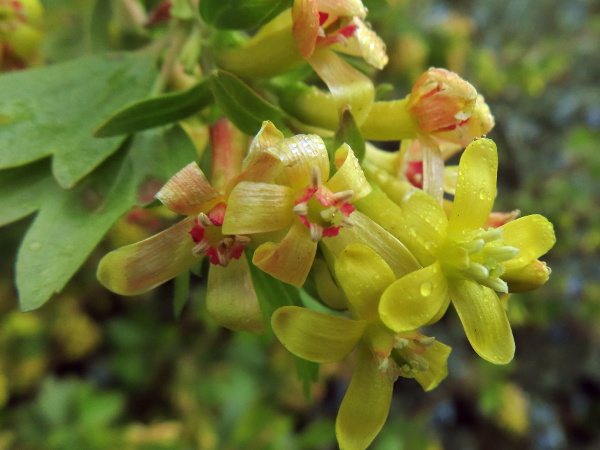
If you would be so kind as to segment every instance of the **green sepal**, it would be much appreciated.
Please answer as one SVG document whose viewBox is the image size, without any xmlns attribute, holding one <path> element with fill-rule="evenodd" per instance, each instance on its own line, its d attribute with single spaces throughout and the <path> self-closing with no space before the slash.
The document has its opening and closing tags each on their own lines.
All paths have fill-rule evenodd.
<svg viewBox="0 0 600 450">
<path fill-rule="evenodd" d="M 202 0 L 199 7 L 201 16 L 207 24 L 219 29 L 225 29 L 240 30 L 253 28 L 257 28 L 264 24 L 286 9 L 292 6 L 292 0 Z"/>
<path fill-rule="evenodd" d="M 109 137 L 133 133 L 179 121 L 184 119 L 208 106 L 213 101 L 209 81 L 205 80 L 184 91 L 165 94 L 131 103 L 118 111 L 105 120 L 94 132 L 94 137 Z"/>
<path fill-rule="evenodd" d="M 345 107 L 342 111 L 339 124 L 334 135 L 334 145 L 335 150 L 345 143 L 351 147 L 357 159 L 361 162 L 364 158 L 366 150 L 365 141 L 357 125 L 349 108 Z M 335 154 L 333 154 L 331 159 L 333 162 Z M 335 167 L 334 163 L 331 167 Z"/>
<path fill-rule="evenodd" d="M 245 83 L 240 79 L 231 73 L 217 69 L 210 78 L 212 91 L 214 95 L 217 105 L 232 123 L 243 132 L 250 135 L 255 135 L 261 128 L 263 121 L 269 120 L 275 124 L 281 131 L 287 128 L 282 120 L 283 113 L 279 108 L 263 99 Z"/>
<path fill-rule="evenodd" d="M 186 270 L 174 279 L 174 296 L 173 300 L 174 312 L 175 317 L 179 317 L 189 297 L 189 289 L 190 271 Z"/>
</svg>

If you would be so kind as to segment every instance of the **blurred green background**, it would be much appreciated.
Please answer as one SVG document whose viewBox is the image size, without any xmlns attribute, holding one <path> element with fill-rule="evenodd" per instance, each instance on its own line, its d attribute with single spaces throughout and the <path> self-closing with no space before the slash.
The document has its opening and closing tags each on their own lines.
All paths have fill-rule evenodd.
<svg viewBox="0 0 600 450">
<path fill-rule="evenodd" d="M 556 226 L 557 244 L 544 259 L 553 269 L 550 281 L 538 291 L 510 297 L 509 314 L 517 344 L 516 358 L 509 366 L 494 366 L 478 358 L 468 344 L 454 312 L 425 332 L 452 346 L 448 378 L 432 392 L 424 394 L 413 380 L 398 379 L 388 423 L 371 448 L 378 449 L 600 449 L 600 130 L 600 3 L 596 0 L 466 0 L 451 2 L 420 0 L 367 0 L 370 22 L 387 43 L 391 62 L 376 78 L 378 83 L 392 83 L 398 95 L 405 95 L 418 75 L 431 66 L 447 67 L 468 80 L 484 95 L 496 118 L 496 126 L 489 136 L 497 142 L 500 155 L 498 210 L 545 214 Z M 32 218 L 4 227 L 0 236 L 0 449 L 335 449 L 334 420 L 352 371 L 349 362 L 321 366 L 319 381 L 313 385 L 311 399 L 307 399 L 296 376 L 294 359 L 272 337 L 230 332 L 215 325 L 204 311 L 202 280 L 194 280 L 191 299 L 178 319 L 172 311 L 172 286 L 167 285 L 141 297 L 119 297 L 104 290 L 94 278 L 96 264 L 105 252 L 160 225 L 130 217 L 118 225 L 62 293 L 34 313 L 19 313 L 13 281 L 17 246 Z M 135 33 L 116 17 L 100 18 L 93 14 L 95 1 L 46 0 L 44 55 L 52 63 L 111 48 L 136 47 Z M 106 40 L 95 39 L 92 31 L 101 19 L 109 24 Z"/>
</svg>

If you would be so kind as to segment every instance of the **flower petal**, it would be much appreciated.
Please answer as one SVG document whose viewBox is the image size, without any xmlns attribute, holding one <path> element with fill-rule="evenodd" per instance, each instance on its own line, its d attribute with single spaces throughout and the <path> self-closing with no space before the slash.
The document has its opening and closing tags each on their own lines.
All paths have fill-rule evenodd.
<svg viewBox="0 0 600 450">
<path fill-rule="evenodd" d="M 520 292 L 525 292 L 537 289 L 547 282 L 551 271 L 549 267 L 543 262 L 539 260 L 535 260 L 525 266 L 519 267 L 515 269 L 509 269 L 500 277 L 507 283 L 509 292 L 513 293 Z"/>
<path fill-rule="evenodd" d="M 296 44 L 303 58 L 307 58 L 311 56 L 314 50 L 317 39 L 319 28 L 319 13 L 316 0 L 295 0 L 292 9 L 293 26 L 292 31 Z"/>
<path fill-rule="evenodd" d="M 249 147 L 247 156 L 243 162 L 242 167 L 243 171 L 253 162 L 254 156 L 262 154 L 266 149 L 276 144 L 284 139 L 283 133 L 270 121 L 264 121 L 262 125 L 261 129 L 253 139 Z"/>
<path fill-rule="evenodd" d="M 370 65 L 380 70 L 384 68 L 388 63 L 389 59 L 386 53 L 386 46 L 382 39 L 375 33 L 369 25 L 358 18 L 354 17 L 350 24 L 356 27 L 354 35 L 343 44 L 335 44 L 331 47 L 336 51 L 343 53 L 361 57 Z"/>
<path fill-rule="evenodd" d="M 233 190 L 229 197 L 222 229 L 223 234 L 248 234 L 274 231 L 289 227 L 292 223 L 295 216 L 293 212 L 294 201 L 292 188 L 274 184 L 246 182 L 240 182 Z"/>
<path fill-rule="evenodd" d="M 367 322 L 348 319 L 330 315 L 295 306 L 285 306 L 276 310 L 273 315 L 271 321 L 274 332 L 283 345 L 292 353 L 307 360 L 319 363 L 327 363 L 341 361 L 355 348 L 362 336 Z"/>
<path fill-rule="evenodd" d="M 496 183 L 498 164 L 497 150 L 494 141 L 483 138 L 472 142 L 465 150 L 460 160 L 455 196 L 448 227 L 448 234 L 456 236 L 466 230 L 474 230 L 482 227 L 491 212 L 496 194 Z"/>
<path fill-rule="evenodd" d="M 162 232 L 140 242 L 123 247 L 109 253 L 100 261 L 97 273 L 97 277 L 102 284 L 113 292 L 123 295 L 135 295 L 143 293 L 173 278 L 193 265 L 199 259 L 192 254 L 192 249 L 195 245 L 189 233 L 193 226 L 194 219 L 190 217 L 185 219 Z"/>
<path fill-rule="evenodd" d="M 156 195 L 159 200 L 172 211 L 182 215 L 197 215 L 201 210 L 201 205 L 218 196 L 219 194 L 210 184 L 203 173 L 195 162 L 192 162 L 175 174 L 161 189 Z"/>
<path fill-rule="evenodd" d="M 349 302 L 351 311 L 362 319 L 372 322 L 379 321 L 378 305 L 383 292 L 396 279 L 391 269 L 382 257 L 370 248 L 363 245 L 351 245 L 340 253 L 334 264 L 336 277 Z"/>
<path fill-rule="evenodd" d="M 396 277 L 401 277 L 409 273 L 422 267 L 415 258 L 403 244 L 395 237 L 368 217 L 358 211 L 354 211 L 350 216 L 354 224 L 352 228 L 345 227 L 341 229 L 339 235 L 331 238 L 324 239 L 320 242 L 337 256 L 347 247 L 354 244 L 361 244 L 371 248 L 385 260 L 392 270 Z"/>
<path fill-rule="evenodd" d="M 336 421 L 336 436 L 341 449 L 366 449 L 375 438 L 383 426 L 388 416 L 392 393 L 393 384 L 387 374 L 379 371 L 377 361 L 366 346 L 360 346 L 355 369 L 348 389 L 340 407 Z"/>
<path fill-rule="evenodd" d="M 554 245 L 556 241 L 553 225 L 545 217 L 536 214 L 523 217 L 507 223 L 501 227 L 503 234 L 503 245 L 515 247 L 520 250 L 518 255 L 514 258 L 503 263 L 505 269 L 515 269 L 526 265 L 548 252 Z"/>
<path fill-rule="evenodd" d="M 320 258 L 315 258 L 311 271 L 312 277 L 314 281 L 316 290 L 322 302 L 326 304 L 329 307 L 336 310 L 344 310 L 348 308 L 348 304 L 345 296 L 338 285 L 336 283 L 326 262 Z"/>
<path fill-rule="evenodd" d="M 379 313 L 384 324 L 396 332 L 410 331 L 429 323 L 437 314 L 444 305 L 448 290 L 447 281 L 439 262 L 435 262 L 434 264 L 406 275 L 393 283 L 383 293 L 379 307 Z"/>
<path fill-rule="evenodd" d="M 347 105 L 350 105 L 352 114 L 359 126 L 365 121 L 366 117 L 369 112 L 374 101 L 374 87 L 372 81 L 366 76 L 346 62 L 338 55 L 331 51 L 325 49 L 314 52 L 308 61 L 319 76 L 327 85 L 329 89 L 336 101 L 339 110 Z"/>
<path fill-rule="evenodd" d="M 505 312 L 495 292 L 488 288 L 467 280 L 453 280 L 449 285 L 449 292 L 454 305 L 465 330 L 467 337 L 473 348 L 483 359 L 495 364 L 506 364 L 513 359 L 515 348 L 514 338 Z"/>
<path fill-rule="evenodd" d="M 366 18 L 367 11 L 361 0 L 317 0 L 318 9 L 320 11 L 339 16 L 356 16 L 362 19 Z"/>
<path fill-rule="evenodd" d="M 441 381 L 448 375 L 447 360 L 452 348 L 438 341 L 434 341 L 432 345 L 427 347 L 426 351 L 422 356 L 428 362 L 429 367 L 426 371 L 420 372 L 415 375 L 415 380 L 422 386 L 423 390 L 428 391 L 433 389 L 438 386 Z"/>
<path fill-rule="evenodd" d="M 368 195 L 371 191 L 371 187 L 366 179 L 358 160 L 353 151 L 347 144 L 343 144 L 336 152 L 335 157 L 335 161 L 338 171 L 324 184 L 333 192 L 339 192 L 349 190 L 353 190 L 352 202 L 356 201 Z"/>
<path fill-rule="evenodd" d="M 370 195 L 356 203 L 358 209 L 379 224 L 402 242 L 423 266 L 432 264 L 434 260 L 430 250 L 440 243 L 446 231 L 448 221 L 442 208 L 432 197 L 420 190 L 409 190 L 398 205 L 381 192 L 374 189 Z"/>
<path fill-rule="evenodd" d="M 438 145 L 435 140 L 425 135 L 419 137 L 423 158 L 423 190 L 433 197 L 437 202 L 441 204 L 443 199 L 444 173 L 444 162 Z"/>
<path fill-rule="evenodd" d="M 280 160 L 284 168 L 284 172 L 291 187 L 295 189 L 304 188 L 310 184 L 312 167 L 316 167 L 320 169 L 323 181 L 329 178 L 330 165 L 327 150 L 321 138 L 316 135 L 297 135 L 285 139 L 268 148 L 266 151 L 275 156 Z"/>
<path fill-rule="evenodd" d="M 264 318 L 252 282 L 246 257 L 242 255 L 240 259 L 232 259 L 226 267 L 211 265 L 209 270 L 206 303 L 207 309 L 211 317 L 220 325 L 236 331 L 244 331 L 254 333 L 263 333 L 265 329 Z"/>
<path fill-rule="evenodd" d="M 303 285 L 310 270 L 316 251 L 317 243 L 313 242 L 310 235 L 310 230 L 297 220 L 292 226 L 283 240 L 278 244 L 268 242 L 259 246 L 254 253 L 253 262 L 259 268 L 280 280 L 298 287 Z"/>
</svg>

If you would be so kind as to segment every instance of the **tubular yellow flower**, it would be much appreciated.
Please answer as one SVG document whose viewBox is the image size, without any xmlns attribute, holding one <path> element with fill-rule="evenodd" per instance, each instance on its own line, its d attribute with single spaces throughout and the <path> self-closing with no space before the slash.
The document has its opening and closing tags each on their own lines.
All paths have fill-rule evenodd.
<svg viewBox="0 0 600 450">
<path fill-rule="evenodd" d="M 418 309 L 423 308 L 423 314 L 430 314 L 431 309 L 440 308 L 431 318 L 432 322 L 444 313 L 450 299 L 455 306 L 472 347 L 482 358 L 497 364 L 509 363 L 514 353 L 514 342 L 508 319 L 496 293 L 510 291 L 505 276 L 516 286 L 539 286 L 546 278 L 543 270 L 528 269 L 541 255 L 545 254 L 555 243 L 553 227 L 543 216 L 533 215 L 513 220 L 497 228 L 487 229 L 482 228 L 490 216 L 496 192 L 497 153 L 495 145 L 490 139 L 479 139 L 468 146 L 461 158 L 454 202 L 449 219 L 439 204 L 423 192 L 416 190 L 409 191 L 398 205 L 384 198 L 374 201 L 368 198 L 357 204 L 358 208 L 383 226 L 405 244 L 425 268 L 405 276 L 407 285 L 412 286 L 415 297 L 409 307 Z M 389 296 L 381 300 L 380 312 L 383 322 L 393 330 L 402 331 L 412 329 L 412 323 L 406 317 L 406 297 Z M 523 279 L 529 273 L 531 278 Z"/>
<path fill-rule="evenodd" d="M 272 317 L 273 328 L 278 338 L 286 348 L 296 355 L 311 361 L 322 363 L 343 360 L 358 345 L 358 356 L 354 373 L 347 392 L 341 405 L 336 422 L 336 433 L 341 449 L 365 449 L 378 434 L 387 417 L 394 383 L 399 376 L 413 378 L 426 390 L 434 389 L 447 375 L 446 361 L 450 352 L 449 347 L 415 331 L 396 333 L 389 330 L 379 319 L 378 306 L 380 300 L 396 282 L 394 273 L 381 256 L 366 246 L 356 245 L 345 248 L 334 261 L 336 277 L 346 296 L 353 319 L 339 317 L 291 306 L 278 309 Z"/>
<path fill-rule="evenodd" d="M 301 135 L 285 138 L 270 122 L 266 122 L 257 136 L 244 164 L 247 169 L 262 172 L 260 159 L 266 155 L 280 162 L 281 174 L 272 178 L 275 184 L 263 181 L 243 181 L 236 184 L 229 196 L 228 209 L 223 225 L 224 233 L 234 235 L 249 235 L 260 233 L 284 232 L 286 236 L 278 243 L 270 241 L 258 246 L 252 262 L 264 271 L 283 281 L 298 286 L 303 284 L 309 272 L 319 240 L 324 237 L 337 236 L 341 227 L 351 227 L 353 223 L 350 216 L 354 210 L 353 202 L 365 196 L 370 192 L 370 188 L 350 147 L 344 144 L 336 153 L 335 163 L 338 170 L 333 177 L 329 178 L 329 158 L 323 141 L 317 135 Z"/>
</svg>

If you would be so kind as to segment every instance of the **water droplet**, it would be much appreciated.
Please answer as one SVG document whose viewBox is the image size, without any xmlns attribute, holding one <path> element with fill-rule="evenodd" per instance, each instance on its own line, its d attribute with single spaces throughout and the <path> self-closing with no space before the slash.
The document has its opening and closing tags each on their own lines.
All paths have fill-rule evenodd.
<svg viewBox="0 0 600 450">
<path fill-rule="evenodd" d="M 479 197 L 482 201 L 483 200 L 489 199 L 488 191 L 485 189 L 481 189 L 479 193 Z"/>
<path fill-rule="evenodd" d="M 409 232 L 411 236 L 416 237 L 417 235 L 417 231 L 415 227 L 410 227 Z"/>
<path fill-rule="evenodd" d="M 40 249 L 41 247 L 41 243 L 37 242 L 31 242 L 29 246 L 30 250 L 31 250 L 35 251 Z"/>
<path fill-rule="evenodd" d="M 420 287 L 420 292 L 422 296 L 426 297 L 430 295 L 431 295 L 432 289 L 432 283 L 430 282 L 423 282 Z"/>
</svg>

